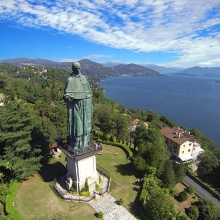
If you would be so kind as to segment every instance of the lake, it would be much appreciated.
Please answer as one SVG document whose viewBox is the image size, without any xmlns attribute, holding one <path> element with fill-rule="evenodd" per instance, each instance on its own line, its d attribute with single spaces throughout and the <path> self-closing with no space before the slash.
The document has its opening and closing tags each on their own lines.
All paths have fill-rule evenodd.
<svg viewBox="0 0 220 220">
<path fill-rule="evenodd" d="M 115 100 L 118 104 L 122 103 L 129 108 L 133 107 L 142 109 L 143 110 L 152 110 L 160 115 L 160 116 L 165 115 L 172 121 L 184 126 L 188 129 L 192 128 L 196 128 L 204 133 L 209 138 L 215 141 L 220 147 L 220 83 L 214 82 L 220 78 L 186 76 L 180 76 L 168 75 L 163 77 L 131 76 L 124 76 L 109 78 L 100 81 L 99 83 L 105 90 L 105 97 Z"/>
</svg>

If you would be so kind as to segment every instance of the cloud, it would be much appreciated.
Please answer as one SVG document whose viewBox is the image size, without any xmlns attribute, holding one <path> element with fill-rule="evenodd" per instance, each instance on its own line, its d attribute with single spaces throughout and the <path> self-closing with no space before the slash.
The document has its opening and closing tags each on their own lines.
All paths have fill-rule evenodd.
<svg viewBox="0 0 220 220">
<path fill-rule="evenodd" d="M 80 36 L 89 41 L 114 48 L 131 50 L 137 52 L 156 52 L 156 51 L 177 53 L 177 64 L 184 64 L 194 62 L 203 63 L 201 62 L 213 63 L 220 62 L 216 58 L 220 53 L 220 37 L 219 33 L 220 29 L 219 22 L 220 24 L 220 5 L 219 1 L 213 0 L 206 1 L 196 0 L 181 0 L 177 1 L 173 0 L 151 0 L 147 1 L 143 0 L 93 0 L 89 1 L 69 0 L 64 1 L 60 0 L 48 1 L 44 0 L 40 1 L 32 0 L 1 0 L 0 5 L 0 21 L 13 21 L 20 25 L 38 28 L 51 28 L 61 32 Z"/>
</svg>

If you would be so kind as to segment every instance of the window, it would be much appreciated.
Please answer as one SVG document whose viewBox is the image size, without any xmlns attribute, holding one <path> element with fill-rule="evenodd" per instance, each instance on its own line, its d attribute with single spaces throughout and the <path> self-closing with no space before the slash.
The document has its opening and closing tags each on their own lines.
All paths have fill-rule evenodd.
<svg viewBox="0 0 220 220">
<path fill-rule="evenodd" d="M 185 145 L 182 146 L 185 147 Z"/>
<path fill-rule="evenodd" d="M 190 147 L 192 143 L 189 143 L 189 145 Z"/>
<path fill-rule="evenodd" d="M 181 152 L 184 153 L 184 151 Z"/>
<path fill-rule="evenodd" d="M 190 149 L 188 149 L 188 152 L 190 152 Z"/>
</svg>

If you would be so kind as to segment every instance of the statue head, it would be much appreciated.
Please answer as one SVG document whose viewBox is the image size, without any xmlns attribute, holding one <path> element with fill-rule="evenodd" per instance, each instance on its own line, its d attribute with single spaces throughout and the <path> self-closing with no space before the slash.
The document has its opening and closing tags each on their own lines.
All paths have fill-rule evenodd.
<svg viewBox="0 0 220 220">
<path fill-rule="evenodd" d="M 72 69 L 80 69 L 81 66 L 79 62 L 74 62 L 72 65 Z"/>
</svg>

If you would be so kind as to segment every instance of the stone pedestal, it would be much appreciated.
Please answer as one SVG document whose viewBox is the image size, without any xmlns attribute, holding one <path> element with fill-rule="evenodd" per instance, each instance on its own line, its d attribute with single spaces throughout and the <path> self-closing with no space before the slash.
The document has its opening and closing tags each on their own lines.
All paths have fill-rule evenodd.
<svg viewBox="0 0 220 220">
<path fill-rule="evenodd" d="M 67 155 L 66 157 L 67 161 L 67 167 L 68 171 L 67 173 L 67 177 L 71 177 L 73 181 L 73 185 L 74 185 L 78 192 L 84 187 L 86 182 L 88 186 L 96 182 L 98 183 L 98 175 L 96 169 L 96 156 L 94 155 L 90 155 L 86 156 L 86 155 L 82 158 L 71 158 Z"/>
<path fill-rule="evenodd" d="M 74 153 L 69 151 L 67 147 L 63 146 L 59 146 L 60 150 L 64 152 L 66 156 L 67 166 L 67 170 L 66 179 L 70 178 L 73 180 L 73 184 L 77 191 L 78 193 L 83 187 L 84 189 L 86 183 L 88 187 L 89 185 L 89 191 L 92 192 L 95 190 L 96 182 L 98 185 L 99 181 L 99 177 L 98 173 L 96 169 L 96 154 L 101 150 L 96 148 L 98 147 L 92 146 L 82 152 L 76 152 Z"/>
</svg>

